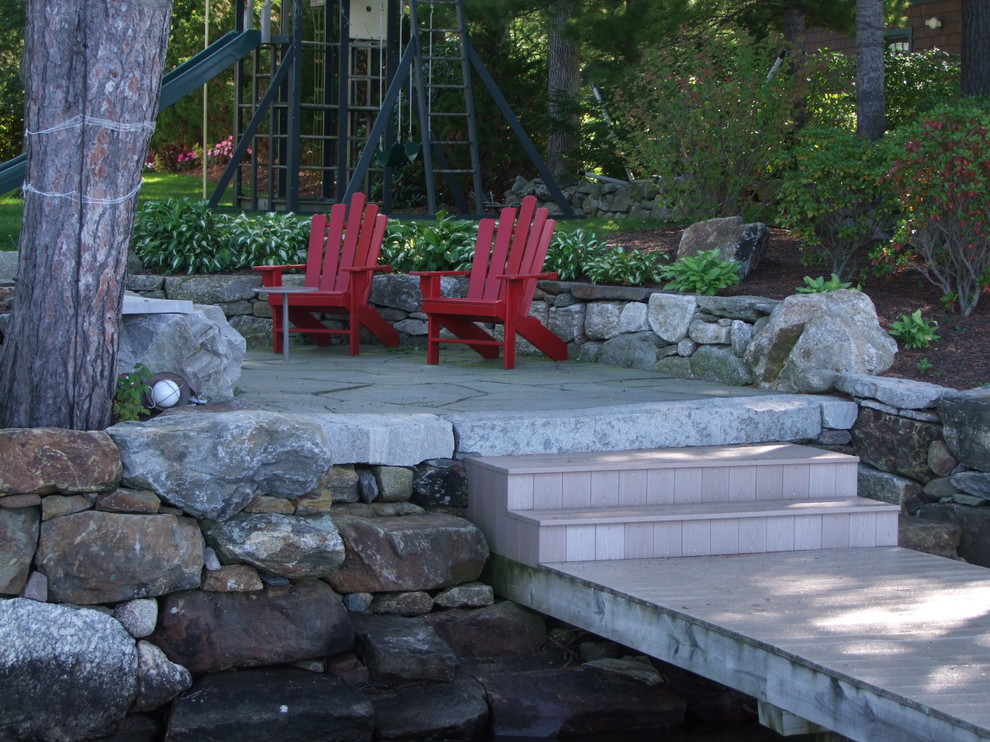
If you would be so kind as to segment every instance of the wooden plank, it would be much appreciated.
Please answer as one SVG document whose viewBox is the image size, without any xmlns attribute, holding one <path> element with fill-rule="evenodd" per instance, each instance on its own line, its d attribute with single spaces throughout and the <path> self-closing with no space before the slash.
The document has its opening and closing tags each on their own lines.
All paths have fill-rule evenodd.
<svg viewBox="0 0 990 742">
<path fill-rule="evenodd" d="M 495 556 L 492 563 L 496 592 L 535 609 L 740 690 L 810 722 L 863 742 L 973 742 L 990 738 L 990 710 L 984 700 L 990 668 L 990 571 L 954 561 L 893 547 L 735 556 L 555 564 L 532 570 Z"/>
<path fill-rule="evenodd" d="M 675 520 L 707 520 L 713 518 L 725 518 L 792 517 L 824 514 L 831 518 L 840 518 L 829 523 L 827 534 L 829 538 L 842 538 L 831 533 L 849 523 L 840 519 L 853 513 L 870 512 L 896 517 L 899 507 L 864 498 L 844 498 L 836 500 L 787 500 L 702 503 L 691 503 L 680 505 L 652 505 L 620 507 L 513 510 L 511 515 L 521 519 L 560 524 L 575 524 L 658 521 Z"/>
<path fill-rule="evenodd" d="M 715 467 L 744 465 L 761 466 L 773 466 L 780 462 L 798 463 L 823 462 L 855 463 L 859 458 L 845 454 L 789 443 L 728 446 L 703 446 L 606 452 L 580 452 L 515 456 L 471 457 L 466 460 L 466 465 L 486 468 L 505 473 L 539 473 L 549 471 L 582 471 L 669 467 Z"/>
</svg>

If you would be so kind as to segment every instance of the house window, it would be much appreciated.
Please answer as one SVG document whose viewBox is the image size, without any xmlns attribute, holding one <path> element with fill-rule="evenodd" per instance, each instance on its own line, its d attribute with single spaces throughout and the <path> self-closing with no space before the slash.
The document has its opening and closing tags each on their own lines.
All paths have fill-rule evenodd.
<svg viewBox="0 0 990 742">
<path fill-rule="evenodd" d="M 888 29 L 885 33 L 885 41 L 889 50 L 895 52 L 910 52 L 912 49 L 911 28 L 897 28 L 895 29 Z"/>
</svg>

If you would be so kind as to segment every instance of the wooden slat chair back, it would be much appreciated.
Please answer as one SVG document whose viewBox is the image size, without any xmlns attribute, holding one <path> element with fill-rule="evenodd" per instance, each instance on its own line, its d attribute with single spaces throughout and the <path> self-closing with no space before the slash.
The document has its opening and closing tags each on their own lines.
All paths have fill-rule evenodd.
<svg viewBox="0 0 990 742">
<path fill-rule="evenodd" d="M 516 335 L 520 335 L 554 360 L 567 360 L 566 344 L 544 327 L 529 311 L 538 280 L 556 278 L 556 274 L 541 272 L 556 224 L 545 208 L 537 208 L 535 197 L 526 197 L 518 209 L 510 207 L 503 209 L 498 220 L 487 218 L 480 221 L 471 271 L 460 272 L 418 272 L 424 297 L 423 310 L 428 316 L 427 363 L 438 364 L 440 345 L 444 343 L 466 344 L 485 358 L 497 358 L 500 347 L 504 349 L 503 360 L 505 369 L 514 368 Z M 465 299 L 442 297 L 440 278 L 446 275 L 470 275 Z M 503 338 L 499 340 L 476 323 L 503 324 Z M 444 328 L 455 337 L 442 335 Z"/>
<path fill-rule="evenodd" d="M 350 355 L 359 353 L 360 329 L 363 325 L 386 346 L 394 347 L 399 344 L 398 332 L 368 303 L 374 272 L 389 272 L 391 267 L 377 265 L 388 219 L 375 204 L 367 204 L 364 194 L 356 193 L 348 204 L 341 203 L 332 206 L 329 215 L 317 214 L 312 217 L 306 264 L 254 267 L 263 273 L 263 286 L 281 286 L 284 272 L 291 269 L 305 269 L 304 284 L 316 291 L 289 295 L 288 325 L 282 315 L 282 296 L 269 295 L 273 318 L 273 347 L 276 353 L 281 350 L 283 332 L 300 332 L 311 338 L 317 345 L 328 346 L 334 334 L 347 335 Z M 342 329 L 330 328 L 319 318 L 321 314 L 344 315 L 347 326 Z"/>
</svg>

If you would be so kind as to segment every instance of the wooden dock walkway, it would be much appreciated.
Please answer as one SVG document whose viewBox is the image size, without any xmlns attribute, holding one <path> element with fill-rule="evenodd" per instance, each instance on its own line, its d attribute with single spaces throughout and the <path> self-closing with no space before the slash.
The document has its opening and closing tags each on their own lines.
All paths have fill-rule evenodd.
<svg viewBox="0 0 990 742">
<path fill-rule="evenodd" d="M 782 733 L 830 732 L 864 742 L 973 742 L 990 738 L 990 569 L 896 547 L 897 508 L 855 497 L 856 458 L 784 443 L 751 446 L 466 459 L 471 488 L 469 516 L 486 533 L 492 552 L 491 580 L 496 592 L 523 605 L 756 697 L 764 723 Z"/>
<path fill-rule="evenodd" d="M 895 546 L 746 555 L 552 563 L 533 567 L 499 557 L 492 558 L 493 585 L 499 594 L 533 609 L 724 684 L 759 699 L 768 715 L 779 710 L 860 742 L 965 742 L 990 739 L 990 570 Z"/>
</svg>

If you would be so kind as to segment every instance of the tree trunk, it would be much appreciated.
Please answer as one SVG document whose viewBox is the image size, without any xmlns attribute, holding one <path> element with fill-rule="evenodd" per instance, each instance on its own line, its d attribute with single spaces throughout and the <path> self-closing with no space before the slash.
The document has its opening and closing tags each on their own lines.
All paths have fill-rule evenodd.
<svg viewBox="0 0 990 742">
<path fill-rule="evenodd" d="M 884 11 L 883 0 L 857 0 L 856 9 L 857 79 L 857 134 L 870 140 L 878 140 L 883 136 L 885 129 L 884 75 L 883 55 L 884 51 L 884 29 L 883 25 Z"/>
<path fill-rule="evenodd" d="M 990 4 L 985 0 L 963 0 L 962 5 L 961 85 L 963 96 L 990 96 Z"/>
<path fill-rule="evenodd" d="M 566 25 L 574 10 L 575 0 L 553 0 L 548 7 L 548 89 L 550 124 L 548 135 L 547 152 L 548 168 L 555 177 L 575 173 L 570 159 L 577 126 L 575 103 L 579 90 L 580 52 L 576 41 L 566 31 Z"/>
<path fill-rule="evenodd" d="M 119 327 L 127 251 L 141 176 L 157 107 L 171 15 L 171 0 L 28 0 L 25 42 L 27 164 L 24 211 L 19 246 L 19 276 L 15 291 L 13 312 L 0 359 L 0 425 L 7 427 L 60 427 L 83 430 L 101 429 L 109 423 L 116 380 Z"/>
</svg>

